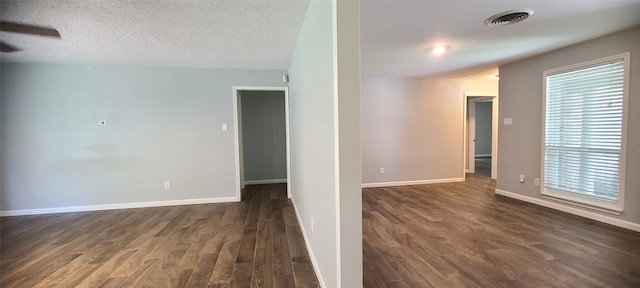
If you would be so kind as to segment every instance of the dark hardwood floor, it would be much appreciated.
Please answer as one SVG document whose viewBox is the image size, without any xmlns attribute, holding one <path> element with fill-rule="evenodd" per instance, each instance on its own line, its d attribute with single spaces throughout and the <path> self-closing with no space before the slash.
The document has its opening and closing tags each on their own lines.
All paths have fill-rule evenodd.
<svg viewBox="0 0 640 288">
<path fill-rule="evenodd" d="M 242 203 L 195 205 L 11 217 L 0 218 L 0 287 L 242 287 L 319 287 L 290 199 L 286 198 L 284 184 L 247 186 Z"/>
<path fill-rule="evenodd" d="M 285 196 L 284 185 L 248 185 L 242 203 L 196 205 L 13 217 L 0 217 L 0 287 L 319 287 L 291 203 Z M 640 287 L 640 234 L 534 205 L 494 195 L 495 181 L 469 174 L 466 182 L 382 188 L 363 189 L 363 221 L 364 287 Z"/>
<path fill-rule="evenodd" d="M 363 189 L 363 225 L 364 287 L 614 287 L 640 287 L 640 233 L 630 231 L 500 196 L 494 195 L 495 182 L 469 173 L 465 183 L 456 183 Z"/>
</svg>

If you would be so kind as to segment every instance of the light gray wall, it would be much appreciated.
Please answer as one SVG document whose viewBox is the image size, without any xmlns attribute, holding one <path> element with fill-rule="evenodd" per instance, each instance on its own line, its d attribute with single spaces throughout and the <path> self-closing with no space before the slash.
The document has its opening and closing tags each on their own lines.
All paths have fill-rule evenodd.
<svg viewBox="0 0 640 288">
<path fill-rule="evenodd" d="M 362 81 L 361 118 L 363 183 L 377 183 L 403 181 L 438 180 L 447 179 L 462 179 L 463 175 L 464 107 L 464 95 L 497 95 L 497 80 L 466 80 L 419 78 L 370 78 Z M 379 167 L 385 167 L 385 174 L 379 174 Z"/>
<path fill-rule="evenodd" d="M 340 288 L 361 287 L 363 282 L 362 211 L 362 170 L 360 120 L 361 79 L 360 62 L 361 57 L 360 38 L 360 1 L 337 1 L 337 7 L 335 17 L 336 29 L 335 34 L 337 40 L 334 59 L 337 83 L 337 109 L 335 116 L 338 120 L 337 133 L 339 137 L 337 144 L 339 148 L 337 152 L 339 187 L 339 262 Z"/>
<path fill-rule="evenodd" d="M 492 137 L 492 102 L 476 102 L 476 120 L 475 124 L 476 126 L 475 133 L 476 131 L 475 155 L 491 155 L 492 151 L 492 147 L 491 143 Z"/>
<path fill-rule="evenodd" d="M 336 179 L 334 112 L 333 87 L 334 83 L 333 64 L 333 22 L 332 10 L 335 3 L 331 1 L 311 1 L 300 34 L 289 71 L 290 77 L 290 124 L 291 156 L 291 193 L 310 247 L 319 269 L 318 277 L 329 287 L 337 287 L 338 277 L 336 268 L 338 264 L 337 253 L 337 232 Z M 312 217 L 315 225 L 312 232 Z"/>
<path fill-rule="evenodd" d="M 2 149 L 2 210 L 28 209 L 207 198 L 236 197 L 233 122 L 233 85 L 282 86 L 281 76 L 286 70 L 221 70 L 89 65 L 23 64 L 1 63 Z M 163 181 L 171 181 L 171 190 L 164 190 Z M 227 132 L 221 131 L 221 122 L 230 124 Z M 98 126 L 98 120 L 108 120 L 108 126 Z"/>
<path fill-rule="evenodd" d="M 617 216 L 602 213 L 604 216 L 617 218 L 635 223 L 640 223 L 640 172 L 640 110 L 640 26 L 636 28 L 611 35 L 500 67 L 500 104 L 499 116 L 500 120 L 498 174 L 497 188 L 502 190 L 535 198 L 541 201 L 552 201 L 541 196 L 539 187 L 535 187 L 530 180 L 522 184 L 518 182 L 518 175 L 524 174 L 530 179 L 541 176 L 542 129 L 543 71 L 631 51 L 631 55 L 627 136 L 626 198 L 623 215 Z M 503 118 L 513 118 L 513 125 L 509 126 L 502 125 Z M 589 210 L 594 213 L 600 212 Z"/>
<path fill-rule="evenodd" d="M 283 91 L 241 91 L 242 142 L 244 181 L 286 179 L 286 134 L 285 111 L 285 99 Z"/>
<path fill-rule="evenodd" d="M 311 1 L 299 37 L 290 68 L 290 111 L 291 175 L 292 197 L 300 217 L 312 257 L 317 265 L 318 276 L 325 287 L 362 287 L 362 275 L 361 192 L 360 185 L 359 88 L 359 3 L 355 1 Z"/>
</svg>

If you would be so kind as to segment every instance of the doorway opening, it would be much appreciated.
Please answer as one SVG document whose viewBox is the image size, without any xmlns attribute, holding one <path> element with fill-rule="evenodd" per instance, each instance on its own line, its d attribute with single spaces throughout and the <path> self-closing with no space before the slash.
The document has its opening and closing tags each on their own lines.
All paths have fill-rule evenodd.
<svg viewBox="0 0 640 288">
<path fill-rule="evenodd" d="M 290 184 L 289 100 L 288 93 L 288 87 L 273 87 L 233 86 L 235 152 L 236 172 L 236 194 L 238 202 L 242 200 L 242 192 L 246 185 L 265 184 L 279 184 L 286 185 L 287 197 L 291 199 Z"/>
<path fill-rule="evenodd" d="M 497 179 L 497 164 L 498 116 L 498 102 L 496 96 L 481 96 L 465 95 L 464 100 L 464 154 L 463 174 L 471 173 L 493 179 Z"/>
</svg>

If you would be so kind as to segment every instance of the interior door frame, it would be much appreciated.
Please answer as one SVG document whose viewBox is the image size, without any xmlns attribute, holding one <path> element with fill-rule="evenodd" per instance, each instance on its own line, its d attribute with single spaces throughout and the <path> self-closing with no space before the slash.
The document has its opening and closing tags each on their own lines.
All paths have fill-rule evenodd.
<svg viewBox="0 0 640 288">
<path fill-rule="evenodd" d="M 483 93 L 477 94 L 473 94 L 465 93 L 463 99 L 463 140 L 463 162 L 462 164 L 463 178 L 466 178 L 466 173 L 475 173 L 475 150 L 471 151 L 471 147 L 475 148 L 475 143 L 471 143 L 470 131 L 473 130 L 475 140 L 475 126 L 471 129 L 469 118 L 473 115 L 474 125 L 475 125 L 475 106 L 476 102 L 491 99 L 492 103 L 492 154 L 491 175 L 491 179 L 497 179 L 498 147 L 498 96 L 489 96 Z M 467 169 L 467 164 L 468 162 L 469 169 Z"/>
<path fill-rule="evenodd" d="M 288 87 L 284 86 L 233 86 L 233 109 L 234 115 L 233 119 L 234 123 L 233 127 L 234 131 L 235 159 L 236 167 L 236 193 L 237 201 L 241 201 L 241 191 L 244 187 L 242 160 L 241 150 L 242 140 L 240 130 L 241 126 L 241 108 L 239 104 L 241 100 L 240 92 L 245 91 L 280 91 L 284 92 L 285 108 L 285 131 L 286 137 L 285 141 L 286 151 L 287 194 L 287 198 L 291 198 L 291 160 L 290 137 L 289 100 Z"/>
</svg>

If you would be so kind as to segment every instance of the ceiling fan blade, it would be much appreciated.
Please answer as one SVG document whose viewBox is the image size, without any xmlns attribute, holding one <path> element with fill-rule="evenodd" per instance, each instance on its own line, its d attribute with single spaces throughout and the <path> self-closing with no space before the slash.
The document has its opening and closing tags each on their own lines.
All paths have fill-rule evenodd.
<svg viewBox="0 0 640 288">
<path fill-rule="evenodd" d="M 4 53 L 13 52 L 19 51 L 21 50 L 16 47 L 0 41 L 0 52 L 6 52 Z"/>
<path fill-rule="evenodd" d="M 0 21 L 0 29 L 1 31 L 18 33 L 35 35 L 49 37 L 61 38 L 60 33 L 56 29 L 48 27 L 32 25 L 6 21 Z"/>
</svg>

